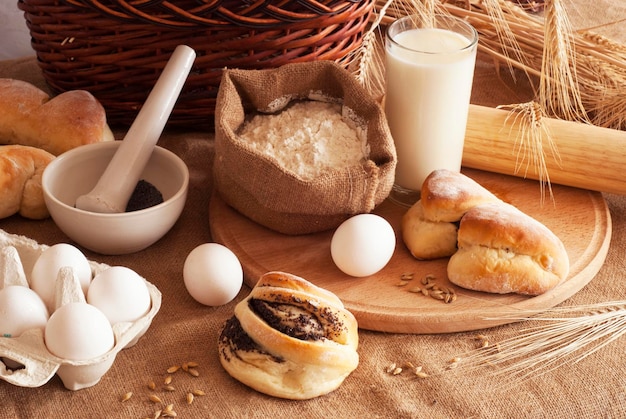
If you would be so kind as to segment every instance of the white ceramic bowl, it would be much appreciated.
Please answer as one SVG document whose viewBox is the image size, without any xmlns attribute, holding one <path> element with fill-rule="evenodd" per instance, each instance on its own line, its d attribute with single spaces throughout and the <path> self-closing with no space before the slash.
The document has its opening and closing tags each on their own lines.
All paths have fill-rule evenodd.
<svg viewBox="0 0 626 419">
<path fill-rule="evenodd" d="M 78 244 L 97 253 L 112 255 L 128 254 L 145 249 L 157 241 L 167 233 L 179 218 L 186 201 L 189 179 L 189 173 L 186 164 L 175 154 L 157 145 L 140 177 L 155 186 L 162 194 L 164 202 L 155 206 L 141 210 L 121 213 L 98 213 L 81 210 L 74 207 L 77 198 L 91 191 L 104 171 L 122 141 L 113 141 L 92 144 L 78 147 L 60 155 L 47 166 L 43 174 L 42 183 L 45 202 L 53 220 L 64 233 Z"/>
</svg>

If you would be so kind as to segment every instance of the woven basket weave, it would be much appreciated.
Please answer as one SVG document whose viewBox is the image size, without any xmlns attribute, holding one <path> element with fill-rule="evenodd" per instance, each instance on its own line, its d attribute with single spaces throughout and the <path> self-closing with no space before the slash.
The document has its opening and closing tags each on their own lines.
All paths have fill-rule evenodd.
<svg viewBox="0 0 626 419">
<path fill-rule="evenodd" d="M 181 43 L 196 49 L 197 56 L 194 66 L 170 119 L 169 125 L 212 125 L 216 98 L 223 68 L 258 69 L 278 67 L 286 63 L 325 60 L 346 64 L 349 56 L 359 45 L 375 3 L 371 0 L 269 0 L 262 1 L 202 0 L 18 0 L 18 7 L 24 12 L 40 67 L 49 86 L 56 92 L 81 89 L 90 91 L 105 107 L 110 123 L 128 125 L 133 121 L 173 50 Z"/>
</svg>

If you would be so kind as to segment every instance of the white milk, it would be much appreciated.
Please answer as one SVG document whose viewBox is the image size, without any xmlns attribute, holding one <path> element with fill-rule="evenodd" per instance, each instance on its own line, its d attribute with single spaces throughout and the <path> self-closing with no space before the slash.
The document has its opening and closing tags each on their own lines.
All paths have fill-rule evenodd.
<svg viewBox="0 0 626 419">
<path fill-rule="evenodd" d="M 395 185 L 418 192 L 426 176 L 435 169 L 445 168 L 460 171 L 465 132 L 476 56 L 476 45 L 466 48 L 472 42 L 462 35 L 443 29 L 410 29 L 394 36 L 394 41 L 404 47 L 387 42 L 386 81 L 386 97 L 385 108 L 390 129 L 396 146 L 398 158 L 395 181 Z"/>
</svg>

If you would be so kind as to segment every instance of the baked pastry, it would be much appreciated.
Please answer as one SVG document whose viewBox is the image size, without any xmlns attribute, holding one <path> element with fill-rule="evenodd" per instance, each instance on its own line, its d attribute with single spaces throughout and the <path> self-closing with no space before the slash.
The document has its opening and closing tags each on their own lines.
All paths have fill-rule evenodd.
<svg viewBox="0 0 626 419">
<path fill-rule="evenodd" d="M 30 83 L 13 79 L 0 79 L 0 144 L 17 144 L 41 148 L 56 156 L 80 145 L 109 140 L 113 140 L 113 135 L 106 121 L 106 114 L 104 108 L 89 92 L 80 90 L 69 91 L 52 98 L 46 93 Z"/>
<path fill-rule="evenodd" d="M 457 249 L 457 223 L 427 220 L 424 215 L 424 211 L 420 201 L 418 201 L 402 217 L 401 225 L 403 241 L 413 256 L 418 259 L 432 259 L 448 257 L 455 253 Z"/>
<path fill-rule="evenodd" d="M 339 387 L 347 376 L 358 366 L 358 327 L 354 316 L 345 309 L 340 299 L 330 292 L 316 286 L 297 276 L 281 272 L 270 272 L 263 275 L 246 299 L 237 304 L 234 315 L 225 324 L 218 341 L 219 356 L 222 366 L 234 378 L 260 392 L 277 397 L 296 400 L 305 400 L 329 393 Z"/>
<path fill-rule="evenodd" d="M 401 224 L 403 241 L 413 256 L 418 259 L 431 259 L 448 257 L 455 253 L 457 248 L 457 233 L 458 223 L 467 210 L 479 204 L 490 202 L 501 202 L 498 198 L 485 188 L 472 179 L 461 173 L 443 169 L 432 172 L 424 181 L 421 192 L 421 199 L 412 206 L 403 216 Z"/>
<path fill-rule="evenodd" d="M 55 156 L 39 148 L 17 145 L 10 146 L 0 146 L 0 218 L 5 218 L 17 213 L 26 218 L 35 219 L 42 219 L 49 216 L 43 197 L 41 179 L 44 169 Z"/>
<path fill-rule="evenodd" d="M 496 196 L 477 182 L 462 173 L 444 169 L 440 169 L 432 172 L 425 180 L 422 186 L 420 199 L 424 212 L 424 217 L 428 220 L 446 222 L 458 222 L 468 210 L 480 204 L 491 202 L 501 202 Z"/>
<path fill-rule="evenodd" d="M 502 203 L 492 203 L 477 206 L 469 210 L 462 218 L 458 232 L 458 250 L 449 260 L 447 271 L 450 282 L 464 288 L 498 294 L 515 293 L 527 295 L 539 295 L 553 288 L 566 279 L 569 272 L 569 260 L 565 247 L 559 238 L 547 227 L 510 204 Z"/>
</svg>

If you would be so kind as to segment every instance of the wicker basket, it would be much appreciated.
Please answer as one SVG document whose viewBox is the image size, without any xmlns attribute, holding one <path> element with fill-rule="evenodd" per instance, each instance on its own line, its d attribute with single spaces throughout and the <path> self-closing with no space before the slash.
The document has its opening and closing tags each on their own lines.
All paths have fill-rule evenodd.
<svg viewBox="0 0 626 419">
<path fill-rule="evenodd" d="M 133 121 L 173 50 L 180 43 L 195 48 L 197 56 L 194 66 L 170 119 L 169 125 L 212 125 L 216 98 L 223 68 L 257 69 L 278 67 L 286 63 L 329 59 L 346 65 L 350 53 L 358 47 L 374 6 L 375 0 L 247 0 L 18 0 L 18 7 L 24 11 L 40 67 L 49 86 L 56 92 L 79 89 L 90 91 L 105 107 L 110 123 L 128 125 Z"/>
</svg>

